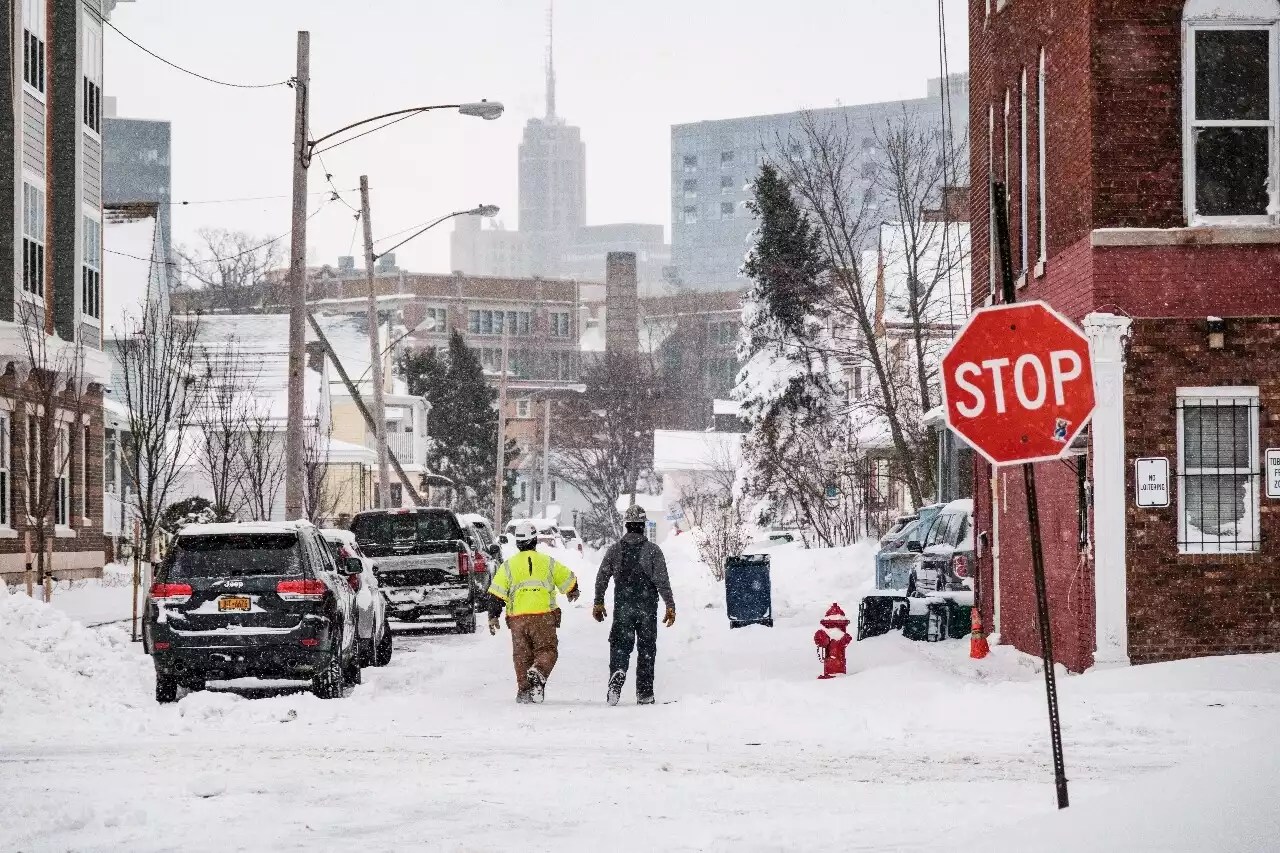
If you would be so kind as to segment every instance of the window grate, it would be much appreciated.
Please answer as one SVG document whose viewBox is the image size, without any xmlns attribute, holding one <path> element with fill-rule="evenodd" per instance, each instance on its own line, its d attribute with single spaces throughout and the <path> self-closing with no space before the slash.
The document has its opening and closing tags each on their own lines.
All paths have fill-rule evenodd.
<svg viewBox="0 0 1280 853">
<path fill-rule="evenodd" d="M 1260 404 L 1257 397 L 1184 397 L 1177 400 L 1179 448 L 1177 479 L 1179 521 L 1178 540 L 1179 550 L 1184 553 L 1249 553 L 1260 549 L 1259 503 L 1261 472 L 1258 460 L 1258 419 Z"/>
</svg>

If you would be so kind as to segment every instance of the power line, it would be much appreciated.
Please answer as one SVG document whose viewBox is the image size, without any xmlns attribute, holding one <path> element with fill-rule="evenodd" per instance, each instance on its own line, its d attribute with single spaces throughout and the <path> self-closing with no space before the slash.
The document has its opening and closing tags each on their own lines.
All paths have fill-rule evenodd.
<svg viewBox="0 0 1280 853">
<path fill-rule="evenodd" d="M 214 204 L 222 204 L 284 199 L 292 197 L 287 194 L 278 195 L 217 199 L 161 201 L 155 203 L 173 206 L 180 206 Z M 333 191 L 327 190 L 309 192 L 308 196 L 316 196 L 320 195 L 331 196 Z M 341 192 L 355 192 L 359 188 L 353 188 Z"/>
<path fill-rule="evenodd" d="M 324 173 L 325 180 L 328 182 L 332 191 L 332 198 L 337 200 L 344 204 L 347 208 L 353 212 L 358 220 L 361 211 L 348 202 L 342 196 L 333 180 L 333 175 L 329 171 L 322 157 L 317 152 L 316 157 Z"/>
<path fill-rule="evenodd" d="M 426 110 L 412 112 L 349 138 L 337 142 L 313 154 L 316 156 L 368 135 L 420 114 Z"/>
<path fill-rule="evenodd" d="M 263 84 L 243 84 L 224 81 L 209 77 L 179 65 L 150 50 L 124 33 L 107 19 L 103 19 L 105 23 L 127 41 L 144 52 L 163 63 L 177 70 L 207 82 L 232 88 L 247 89 L 261 89 L 292 85 L 293 79 Z"/>
</svg>

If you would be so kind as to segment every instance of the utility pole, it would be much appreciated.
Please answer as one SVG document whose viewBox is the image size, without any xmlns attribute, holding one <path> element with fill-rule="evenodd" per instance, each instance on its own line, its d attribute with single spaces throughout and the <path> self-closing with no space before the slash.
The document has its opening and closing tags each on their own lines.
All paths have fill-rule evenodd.
<svg viewBox="0 0 1280 853">
<path fill-rule="evenodd" d="M 368 177 L 363 174 L 360 178 L 361 212 L 363 226 L 366 272 L 368 288 L 368 302 L 367 309 L 371 358 L 371 372 L 373 387 L 373 416 L 375 420 L 375 437 L 379 469 L 378 494 L 380 507 L 387 508 L 391 506 L 389 469 L 383 380 L 382 355 L 379 337 L 375 267 L 370 209 Z"/>
<path fill-rule="evenodd" d="M 507 377 L 509 336 L 504 322 L 501 364 L 499 385 L 497 444 L 495 466 L 494 526 L 500 530 L 503 524 L 505 473 L 505 429 L 506 425 L 505 410 L 507 399 Z"/>
<path fill-rule="evenodd" d="M 304 383 L 306 322 L 306 250 L 309 88 L 310 38 L 308 31 L 299 31 L 297 37 L 297 71 L 294 83 L 295 97 L 295 127 L 293 157 L 292 215 L 289 286 L 290 294 L 288 406 L 285 448 L 286 458 L 285 507 L 286 519 L 295 520 L 304 517 L 304 471 L 305 387 Z"/>
<path fill-rule="evenodd" d="M 544 518 L 550 517 L 548 511 L 551 504 L 549 469 L 550 430 L 551 422 L 551 397 L 547 396 L 544 401 L 544 426 L 543 430 L 542 467 L 543 514 Z"/>
</svg>

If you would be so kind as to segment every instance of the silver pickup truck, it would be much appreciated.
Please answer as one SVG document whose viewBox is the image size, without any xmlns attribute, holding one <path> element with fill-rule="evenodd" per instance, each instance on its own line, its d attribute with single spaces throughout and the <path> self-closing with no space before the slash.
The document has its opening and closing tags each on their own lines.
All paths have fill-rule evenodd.
<svg viewBox="0 0 1280 853">
<path fill-rule="evenodd" d="M 355 515 L 350 528 L 362 550 L 377 562 L 376 576 L 386 600 L 388 616 L 401 621 L 451 627 L 459 633 L 473 633 L 476 629 L 476 592 L 470 579 L 476 565 L 475 558 L 458 518 L 451 510 L 439 508 L 412 508 L 368 511 Z"/>
</svg>

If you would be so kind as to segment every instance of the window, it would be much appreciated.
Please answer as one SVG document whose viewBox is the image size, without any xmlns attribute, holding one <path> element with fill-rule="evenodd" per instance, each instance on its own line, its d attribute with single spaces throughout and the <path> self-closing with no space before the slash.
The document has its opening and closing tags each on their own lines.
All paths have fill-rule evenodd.
<svg viewBox="0 0 1280 853">
<path fill-rule="evenodd" d="M 683 168 L 686 173 L 696 172 L 698 167 L 698 159 L 696 155 L 683 155 Z"/>
<path fill-rule="evenodd" d="M 993 187 L 989 186 L 989 213 L 988 217 L 989 249 L 989 293 L 993 295 L 996 291 L 997 266 L 996 261 L 998 250 L 996 239 L 996 220 Z M 995 106 L 991 103 L 988 110 L 988 185 L 993 185 L 995 181 L 994 159 L 995 147 L 994 141 L 995 127 Z"/>
<path fill-rule="evenodd" d="M 1037 125 L 1038 147 L 1038 222 L 1039 244 L 1038 260 L 1043 264 L 1047 259 L 1047 190 L 1046 163 L 1047 149 L 1046 138 L 1047 134 L 1046 123 L 1046 95 L 1047 71 L 1045 51 L 1042 47 L 1039 57 L 1037 104 L 1038 118 Z"/>
<path fill-rule="evenodd" d="M 427 332 L 443 332 L 447 331 L 447 308 L 427 307 L 424 312 L 424 318 L 417 330 Z"/>
<path fill-rule="evenodd" d="M 54 501 L 55 526 L 70 527 L 71 506 L 70 483 L 70 433 L 66 424 L 59 424 L 57 428 L 54 468 L 57 473 Z"/>
<path fill-rule="evenodd" d="M 731 202 L 722 202 L 720 206 L 720 218 L 723 220 L 730 220 L 734 218 L 735 210 L 735 205 Z"/>
<path fill-rule="evenodd" d="M 1259 399 L 1257 387 L 1177 389 L 1177 409 L 1179 550 L 1184 553 L 1235 553 L 1259 550 L 1259 510 L 1258 419 Z"/>
<path fill-rule="evenodd" d="M 731 176 L 722 176 L 720 184 L 722 193 L 732 193 L 736 191 L 736 180 Z"/>
<path fill-rule="evenodd" d="M 24 292 L 43 298 L 45 269 L 45 198 L 43 190 L 29 183 L 23 183 L 23 274 L 22 283 Z"/>
<path fill-rule="evenodd" d="M 733 164 L 735 159 L 735 152 L 731 150 L 726 151 L 721 151 L 720 160 L 722 168 Z"/>
<path fill-rule="evenodd" d="M 401 483 L 389 483 L 389 498 L 392 507 L 401 507 L 403 504 L 403 487 Z"/>
<path fill-rule="evenodd" d="M 542 502 L 542 483 L 540 480 L 534 482 L 534 502 Z"/>
<path fill-rule="evenodd" d="M 549 314 L 550 320 L 550 335 L 553 337 L 570 337 L 570 314 L 567 312 L 553 312 Z"/>
<path fill-rule="evenodd" d="M 0 412 L 0 527 L 10 528 L 13 524 L 11 509 L 11 454 L 10 439 L 11 421 L 9 412 Z"/>
<path fill-rule="evenodd" d="M 1028 266 L 1029 244 L 1028 140 L 1028 81 L 1026 68 L 1024 66 L 1021 77 L 1020 175 L 1020 220 L 1019 268 L 1024 276 Z"/>
<path fill-rule="evenodd" d="M 689 225 L 698 223 L 698 208 L 695 206 L 687 206 L 683 208 L 683 219 L 684 223 Z"/>
<path fill-rule="evenodd" d="M 1187 20 L 1184 65 L 1185 128 L 1184 175 L 1188 221 L 1241 218 L 1267 224 L 1280 210 L 1274 194 L 1280 191 L 1277 185 L 1275 103 L 1276 94 L 1275 75 L 1277 30 L 1274 17 L 1249 26 Z M 1254 20 L 1263 4 L 1280 10 L 1273 1 L 1262 4 L 1234 0 L 1212 4 L 1219 19 Z"/>
<path fill-rule="evenodd" d="M 85 126 L 97 134 L 101 134 L 102 110 L 102 32 L 95 22 L 87 21 L 84 28 L 83 49 L 84 74 L 83 81 L 83 119 Z"/>
<path fill-rule="evenodd" d="M 104 492 L 116 495 L 119 489 L 117 473 L 118 456 L 119 450 L 115 431 L 107 429 L 104 433 L 104 454 L 103 461 L 104 483 Z M 7 462 L 7 454 L 2 458 Z"/>
<path fill-rule="evenodd" d="M 550 501 L 557 501 L 557 483 L 555 479 L 551 479 L 550 482 Z"/>
<path fill-rule="evenodd" d="M 522 503 L 526 501 L 528 493 L 527 490 L 527 483 L 523 481 L 520 482 L 519 501 Z"/>
<path fill-rule="evenodd" d="M 33 511 L 39 496 L 36 491 L 40 476 L 40 432 L 39 423 L 33 411 L 26 416 L 26 443 L 25 447 L 26 467 L 26 495 L 28 515 Z"/>
<path fill-rule="evenodd" d="M 80 514 L 82 519 L 89 517 L 88 463 L 88 450 L 91 440 L 91 434 L 90 427 L 86 426 L 82 429 L 79 451 L 78 467 L 80 478 Z"/>
<path fill-rule="evenodd" d="M 83 233 L 82 302 L 82 312 L 89 317 L 100 319 L 101 277 L 102 224 L 85 215 Z"/>
<path fill-rule="evenodd" d="M 24 0 L 24 83 L 40 94 L 45 93 L 46 71 L 46 57 L 45 24 L 46 19 L 45 0 Z"/>
<path fill-rule="evenodd" d="M 532 418 L 532 403 L 530 399 L 525 398 L 516 400 L 516 417 L 520 419 L 528 419 Z"/>
<path fill-rule="evenodd" d="M 567 352 L 559 352 L 554 354 L 556 379 L 564 381 L 576 379 L 576 372 L 573 366 L 573 353 Z"/>
<path fill-rule="evenodd" d="M 727 346 L 735 343 L 736 331 L 736 324 L 733 322 L 719 322 L 709 324 L 709 339 L 715 344 L 719 346 Z"/>
<path fill-rule="evenodd" d="M 697 197 L 698 191 L 698 183 L 696 179 L 691 179 L 683 181 L 683 191 L 685 199 L 692 199 Z"/>
<path fill-rule="evenodd" d="M 468 330 L 471 334 L 482 335 L 530 335 L 530 312 L 482 310 L 469 310 L 468 315 Z M 442 317 L 445 309 L 437 309 Z"/>
</svg>

